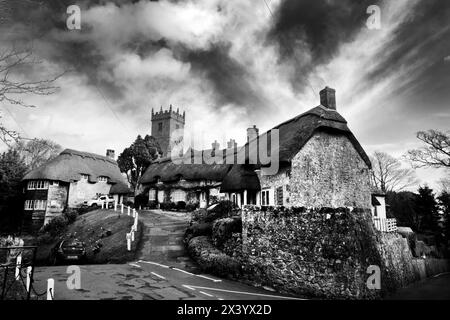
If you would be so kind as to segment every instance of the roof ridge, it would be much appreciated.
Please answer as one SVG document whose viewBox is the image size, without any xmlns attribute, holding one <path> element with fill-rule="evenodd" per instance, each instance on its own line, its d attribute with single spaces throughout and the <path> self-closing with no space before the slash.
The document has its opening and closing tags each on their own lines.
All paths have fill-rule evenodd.
<svg viewBox="0 0 450 320">
<path fill-rule="evenodd" d="M 75 155 L 83 157 L 89 157 L 94 159 L 95 160 L 102 160 L 108 162 L 109 162 L 112 164 L 116 164 L 118 163 L 114 160 L 106 156 L 104 156 L 97 154 L 89 152 L 81 151 L 73 149 L 67 148 L 60 153 L 60 155 L 65 154 Z"/>
</svg>

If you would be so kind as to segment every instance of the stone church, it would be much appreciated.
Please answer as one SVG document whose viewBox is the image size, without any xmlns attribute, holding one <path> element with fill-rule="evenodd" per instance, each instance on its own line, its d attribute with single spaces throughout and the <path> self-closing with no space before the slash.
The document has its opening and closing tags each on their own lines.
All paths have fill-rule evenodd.
<svg viewBox="0 0 450 320">
<path fill-rule="evenodd" d="M 149 200 L 161 203 L 172 201 L 198 202 L 203 206 L 208 205 L 214 197 L 220 199 L 230 199 L 238 205 L 253 204 L 267 206 L 341 207 L 372 208 L 370 180 L 371 164 L 369 158 L 356 138 L 347 126 L 347 121 L 337 112 L 335 90 L 327 87 L 320 92 L 320 104 L 305 112 L 276 126 L 261 135 L 255 125 L 247 130 L 247 143 L 239 148 L 231 140 L 226 149 L 222 149 L 215 143 L 210 150 L 198 150 L 188 149 L 182 157 L 184 161 L 175 161 L 170 156 L 170 148 L 171 133 L 178 129 L 184 129 L 185 113 L 174 112 L 171 107 L 168 111 L 152 112 L 152 136 L 156 137 L 163 150 L 163 157 L 151 164 L 140 180 L 141 190 L 149 194 Z M 260 141 L 265 141 L 274 129 L 278 129 L 279 141 L 277 151 L 279 167 L 275 174 L 267 173 L 268 164 L 263 164 L 255 153 L 260 147 Z M 185 161 L 195 157 L 203 159 L 205 154 L 220 160 L 212 164 Z M 243 154 L 245 159 L 243 163 L 235 161 L 238 154 Z M 253 158 L 259 159 L 255 161 L 249 161 Z"/>
</svg>

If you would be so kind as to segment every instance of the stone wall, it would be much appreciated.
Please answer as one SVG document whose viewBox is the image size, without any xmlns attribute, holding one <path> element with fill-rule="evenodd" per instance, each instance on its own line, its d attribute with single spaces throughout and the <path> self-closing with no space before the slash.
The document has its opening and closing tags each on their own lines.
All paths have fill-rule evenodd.
<svg viewBox="0 0 450 320">
<path fill-rule="evenodd" d="M 439 273 L 450 271 L 450 264 L 448 260 L 440 259 L 426 259 L 414 258 L 408 244 L 408 240 L 397 233 L 384 233 L 376 230 L 373 225 L 370 210 L 339 208 L 308 209 L 304 208 L 260 208 L 253 206 L 246 206 L 242 212 L 242 251 L 244 276 L 258 284 L 271 286 L 282 292 L 326 298 L 340 298 L 363 299 L 379 298 L 411 283 Z M 367 289 L 367 280 L 369 276 L 366 269 L 371 265 L 379 266 L 381 271 L 381 290 Z"/>
<path fill-rule="evenodd" d="M 247 261 L 245 267 L 247 274 L 251 274 L 255 281 L 263 285 L 269 285 L 280 291 L 289 293 L 327 298 L 375 298 L 381 295 L 380 291 L 368 289 L 366 283 L 368 277 L 367 268 L 371 265 L 381 265 L 381 257 L 377 249 L 377 235 L 372 223 L 369 210 L 330 209 L 315 210 L 300 208 L 293 208 L 280 211 L 276 209 L 265 211 L 260 211 L 256 208 L 248 207 L 242 211 L 243 232 L 242 237 L 242 248 Z"/>
<path fill-rule="evenodd" d="M 290 204 L 294 206 L 317 207 L 350 207 L 371 208 L 369 168 L 346 136 L 321 132 L 317 132 L 305 145 L 294 158 L 292 162 L 290 185 Z"/>
</svg>

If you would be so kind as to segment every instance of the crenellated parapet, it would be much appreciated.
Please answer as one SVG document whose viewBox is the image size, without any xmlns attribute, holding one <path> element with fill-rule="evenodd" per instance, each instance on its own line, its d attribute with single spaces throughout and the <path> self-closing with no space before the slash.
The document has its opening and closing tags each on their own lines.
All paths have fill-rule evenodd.
<svg viewBox="0 0 450 320">
<path fill-rule="evenodd" d="M 185 112 L 184 110 L 181 114 L 178 107 L 175 112 L 172 105 L 170 105 L 168 110 L 163 110 L 163 109 L 161 105 L 160 111 L 154 112 L 154 110 L 152 107 L 152 121 L 155 120 L 165 120 L 171 118 L 176 120 L 184 124 L 185 122 Z"/>
</svg>

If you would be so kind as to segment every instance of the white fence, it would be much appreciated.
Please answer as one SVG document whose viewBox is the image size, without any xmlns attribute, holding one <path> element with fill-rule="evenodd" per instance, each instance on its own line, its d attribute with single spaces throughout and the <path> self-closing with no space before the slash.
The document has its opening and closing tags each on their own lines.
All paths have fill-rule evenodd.
<svg viewBox="0 0 450 320">
<path fill-rule="evenodd" d="M 386 219 L 388 218 L 375 218 L 374 216 L 373 221 L 373 222 L 377 230 L 384 232 L 393 232 L 397 231 L 397 227 L 396 220 L 395 218 Z"/>
<path fill-rule="evenodd" d="M 120 211 L 121 215 L 122 214 L 126 213 L 129 217 L 130 215 L 134 218 L 134 222 L 131 227 L 130 232 L 126 234 L 126 238 L 127 250 L 131 252 L 131 243 L 134 242 L 135 238 L 135 232 L 137 231 L 138 219 L 139 213 L 135 209 L 128 206 L 126 206 L 122 203 L 123 204 L 118 204 L 115 200 L 113 210 L 116 211 Z M 102 205 L 102 209 L 106 209 L 108 208 L 108 204 L 107 203 L 103 203 Z"/>
</svg>

